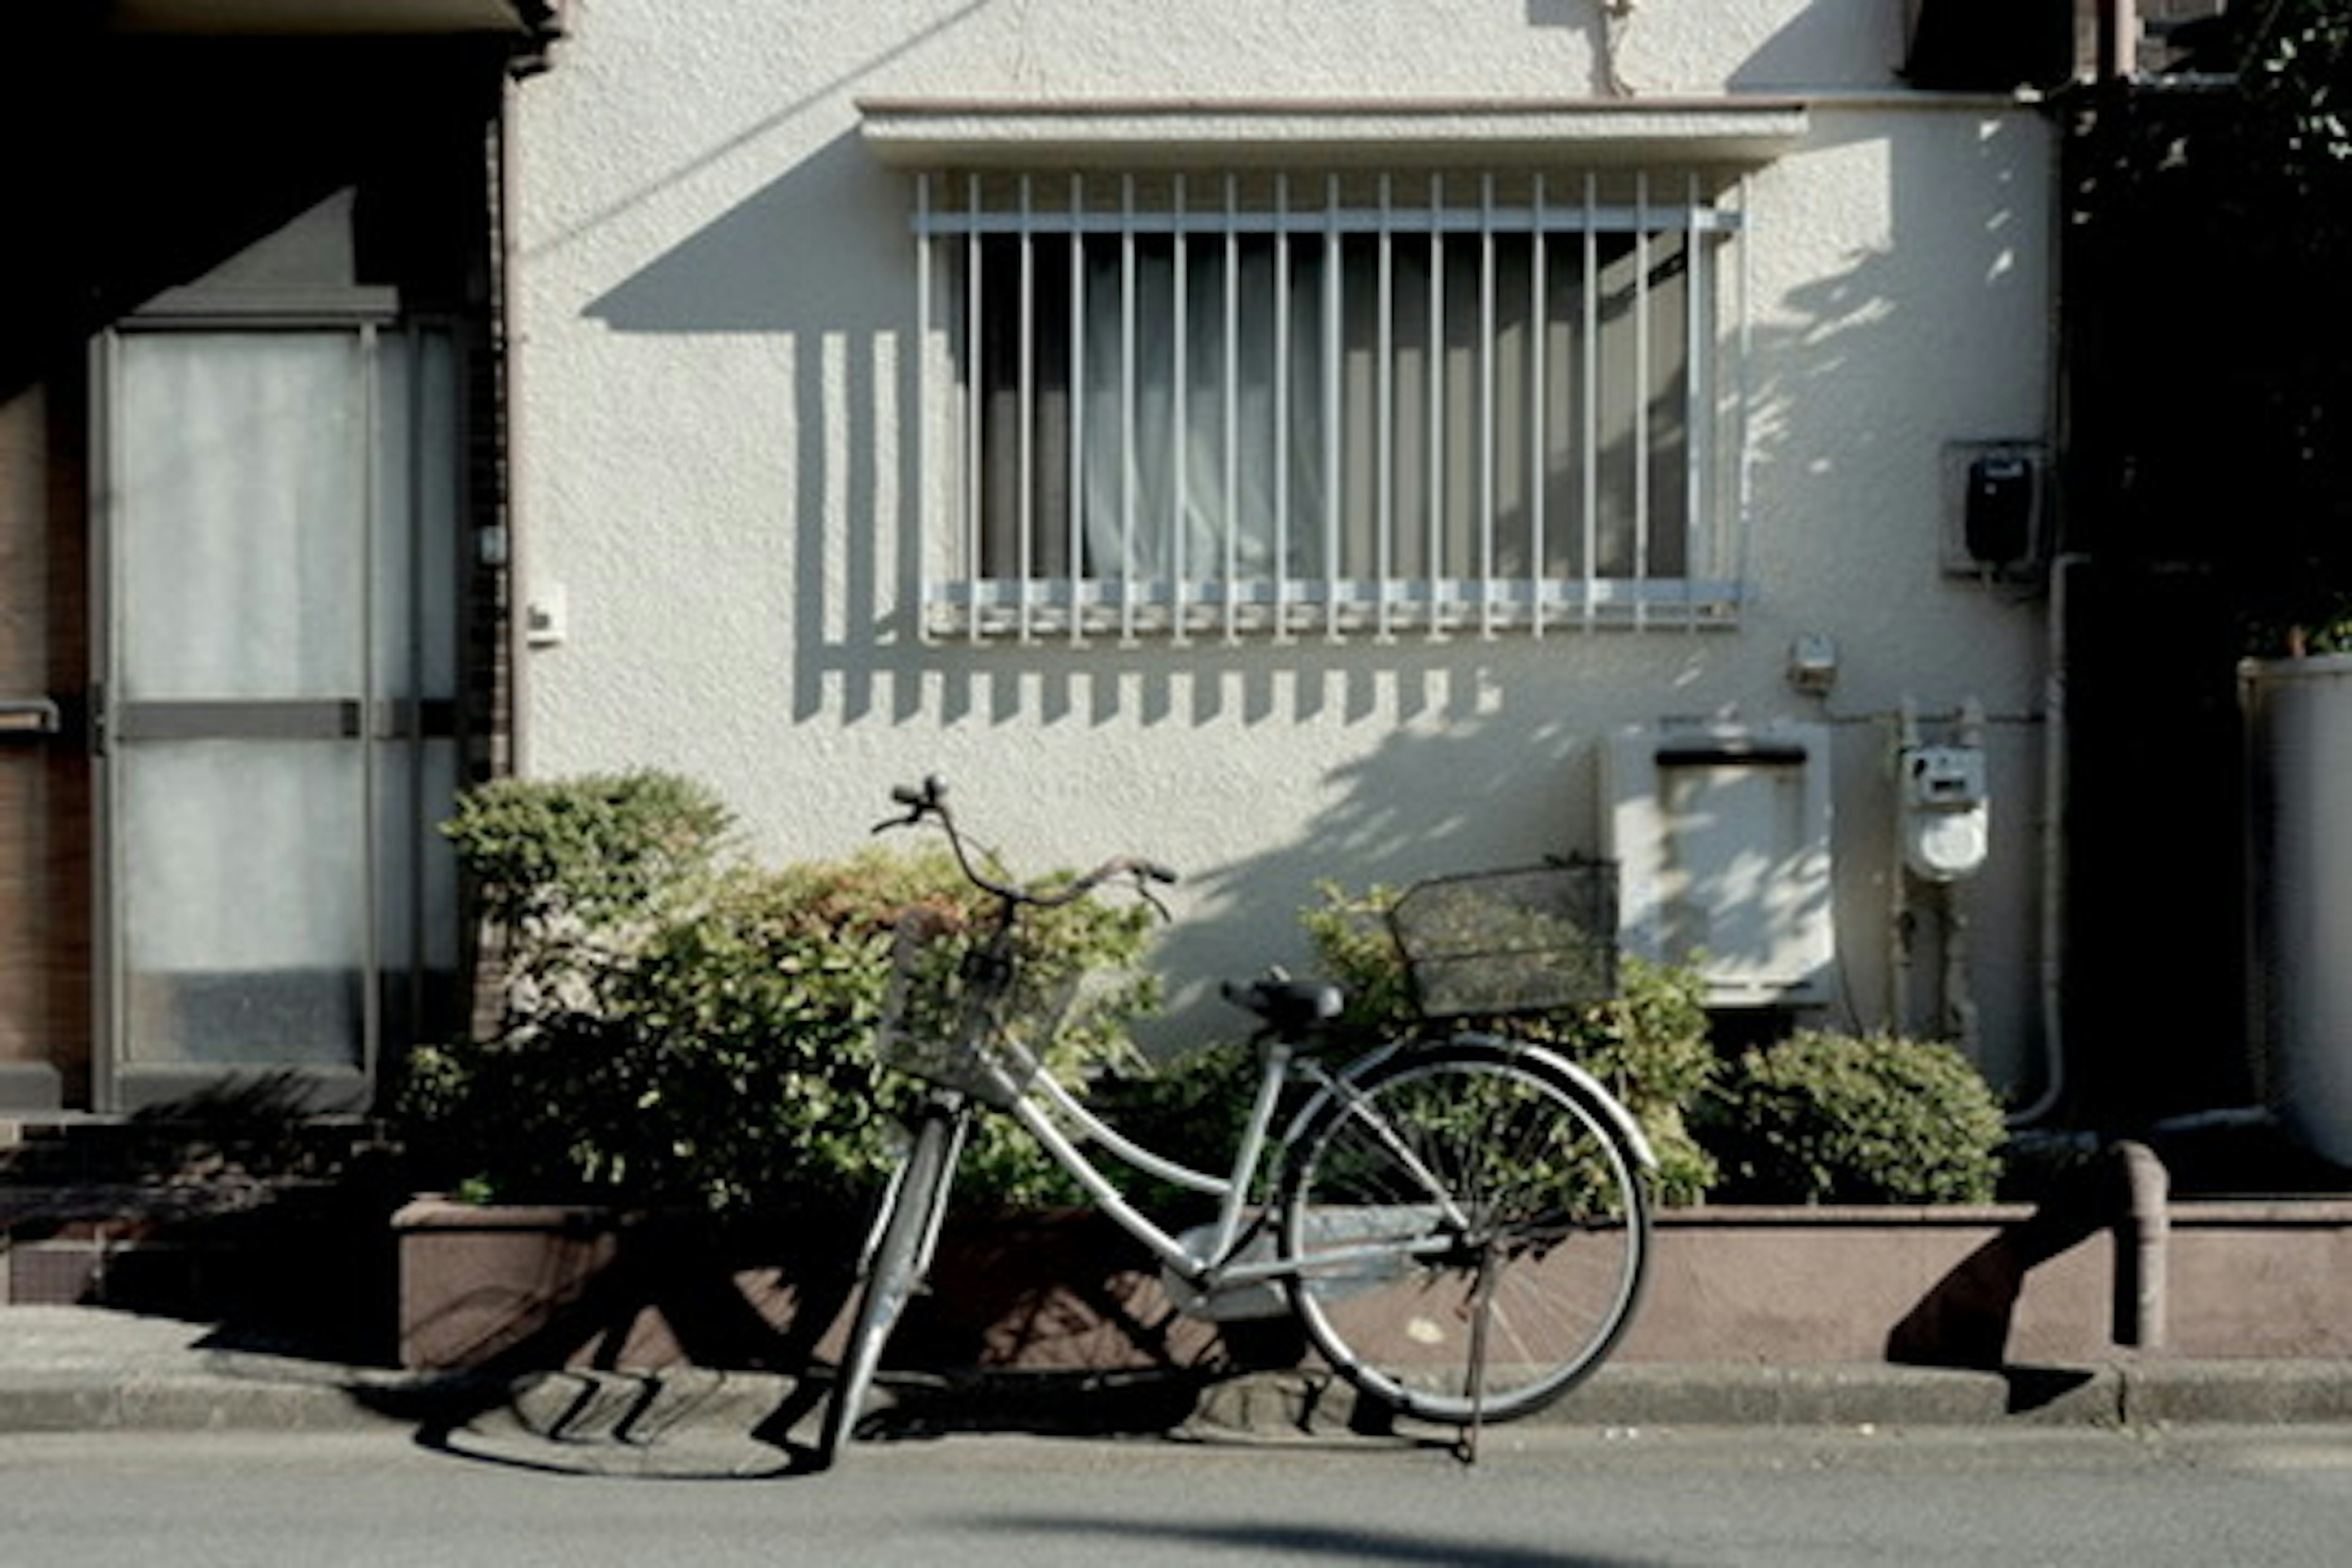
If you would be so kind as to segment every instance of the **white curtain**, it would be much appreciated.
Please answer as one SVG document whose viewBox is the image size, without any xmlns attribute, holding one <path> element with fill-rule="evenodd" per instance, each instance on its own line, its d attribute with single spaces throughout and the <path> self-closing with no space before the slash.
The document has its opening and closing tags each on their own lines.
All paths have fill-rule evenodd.
<svg viewBox="0 0 2352 1568">
<path fill-rule="evenodd" d="M 1089 247 L 1084 289 L 1083 519 L 1090 577 L 1158 583 L 1315 575 L 1322 570 L 1324 394 L 1319 247 L 1294 244 L 1288 263 L 1286 341 L 1276 303 L 1283 268 L 1270 242 L 1239 246 L 1236 272 L 1223 239 L 1191 245 L 1180 303 L 1173 244 L 1136 245 L 1130 263 L 1118 246 Z"/>
</svg>

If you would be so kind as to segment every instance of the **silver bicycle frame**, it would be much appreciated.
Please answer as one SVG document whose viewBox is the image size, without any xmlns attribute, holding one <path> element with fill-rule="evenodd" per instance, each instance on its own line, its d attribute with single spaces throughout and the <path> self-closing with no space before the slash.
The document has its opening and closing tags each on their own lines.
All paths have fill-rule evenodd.
<svg viewBox="0 0 2352 1568">
<path fill-rule="evenodd" d="M 1131 1141 L 1080 1103 L 1049 1074 L 1036 1073 L 1013 1100 L 1008 1112 L 1075 1178 L 1101 1210 L 1180 1277 L 1202 1289 L 1255 1284 L 1292 1278 L 1302 1272 L 1296 1258 L 1244 1257 L 1244 1237 L 1255 1227 L 1248 1197 L 1265 1152 L 1269 1130 L 1296 1053 L 1289 1046 L 1275 1041 L 1266 1047 L 1258 1088 L 1228 1176 L 1209 1174 L 1171 1161 Z M 1154 1177 L 1220 1198 L 1219 1213 L 1205 1249 L 1191 1247 L 1142 1213 L 1065 1129 L 1065 1122 L 1118 1159 Z M 1400 1249 L 1390 1242 L 1319 1249 L 1310 1265 L 1317 1273 L 1350 1271 L 1368 1262 L 1395 1258 Z M 1319 1090 L 1297 1126 L 1329 1099 L 1352 1103 L 1347 1078 L 1314 1068 L 1309 1076 Z M 1442 1184 L 1411 1160 L 1433 1197 L 1457 1224 L 1461 1220 Z M 1375 1134 L 1402 1148 L 1391 1132 L 1374 1123 Z M 1445 1243 L 1432 1240 L 1415 1250 L 1443 1251 Z"/>
</svg>

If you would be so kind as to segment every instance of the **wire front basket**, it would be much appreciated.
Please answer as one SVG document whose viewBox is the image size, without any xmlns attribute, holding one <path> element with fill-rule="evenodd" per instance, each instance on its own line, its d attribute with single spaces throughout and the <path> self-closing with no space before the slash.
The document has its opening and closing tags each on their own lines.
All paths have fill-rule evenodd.
<svg viewBox="0 0 2352 1568">
<path fill-rule="evenodd" d="M 1425 1016 L 1438 1017 L 1551 1011 L 1606 999 L 1618 992 L 1616 866 L 1612 861 L 1580 858 L 1558 864 L 1449 877 L 1419 883 L 1402 896 L 1389 914 L 1391 928 L 1405 960 L 1416 1003 Z"/>
<path fill-rule="evenodd" d="M 1040 1059 L 1069 1005 L 1074 984 L 1039 984 L 1019 953 L 992 953 L 966 920 L 944 910 L 919 907 L 904 911 L 896 925 L 892 974 L 884 999 L 877 1048 L 885 1066 L 999 1107 L 1012 1105 L 1041 1069 Z"/>
</svg>

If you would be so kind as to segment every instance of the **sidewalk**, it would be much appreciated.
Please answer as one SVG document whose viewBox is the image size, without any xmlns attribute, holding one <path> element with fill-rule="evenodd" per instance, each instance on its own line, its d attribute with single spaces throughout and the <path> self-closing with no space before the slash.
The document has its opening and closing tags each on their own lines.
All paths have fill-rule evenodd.
<svg viewBox="0 0 2352 1568">
<path fill-rule="evenodd" d="M 691 1430 L 751 1434 L 789 1408 L 794 1381 L 780 1374 L 679 1370 L 667 1373 L 551 1373 L 494 1387 L 478 1380 L 322 1363 L 226 1343 L 204 1325 L 88 1308 L 21 1306 L 0 1309 L 0 1434 L 124 1429 L 203 1431 L 460 1426 L 486 1422 L 563 1439 L 642 1445 Z M 2352 1360 L 2173 1360 L 2153 1357 L 2066 1368 L 2021 1368 L 2004 1374 L 1874 1364 L 1612 1363 L 1537 1420 L 1599 1427 L 1907 1426 L 2006 1423 L 2070 1423 L 2111 1426 L 2352 1422 Z M 1103 1428 L 1275 1432 L 1345 1428 L 1344 1401 L 1320 1402 L 1321 1383 L 1302 1374 L 1261 1373 L 1204 1389 L 1080 1386 L 1021 1373 L 951 1391 L 956 1427 L 1034 1426 L 1048 1406 L 1066 1419 L 1074 1405 L 1122 1405 L 1129 1421 L 1105 1419 Z"/>
</svg>

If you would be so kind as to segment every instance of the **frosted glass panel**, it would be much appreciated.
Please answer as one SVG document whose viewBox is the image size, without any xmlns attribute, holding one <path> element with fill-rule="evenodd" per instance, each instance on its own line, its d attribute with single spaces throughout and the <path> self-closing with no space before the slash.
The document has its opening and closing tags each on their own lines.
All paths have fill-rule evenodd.
<svg viewBox="0 0 2352 1568">
<path fill-rule="evenodd" d="M 121 624 L 137 629 L 122 651 L 122 696 L 131 700 L 310 698 L 353 693 L 363 686 L 362 622 L 370 416 L 363 339 L 352 332 L 226 333 L 136 333 L 121 339 L 115 551 Z"/>
<path fill-rule="evenodd" d="M 457 447 L 458 366 L 456 347 L 445 332 L 421 331 L 413 336 L 387 335 L 379 343 L 378 422 L 383 433 L 374 552 L 376 695 L 388 698 L 448 698 L 458 687 L 456 616 L 462 467 Z"/>
<path fill-rule="evenodd" d="M 119 763 L 120 903 L 123 968 L 123 1041 L 128 1059 L 144 1064 L 359 1065 L 368 936 L 362 747 L 194 741 L 139 746 Z"/>
</svg>

